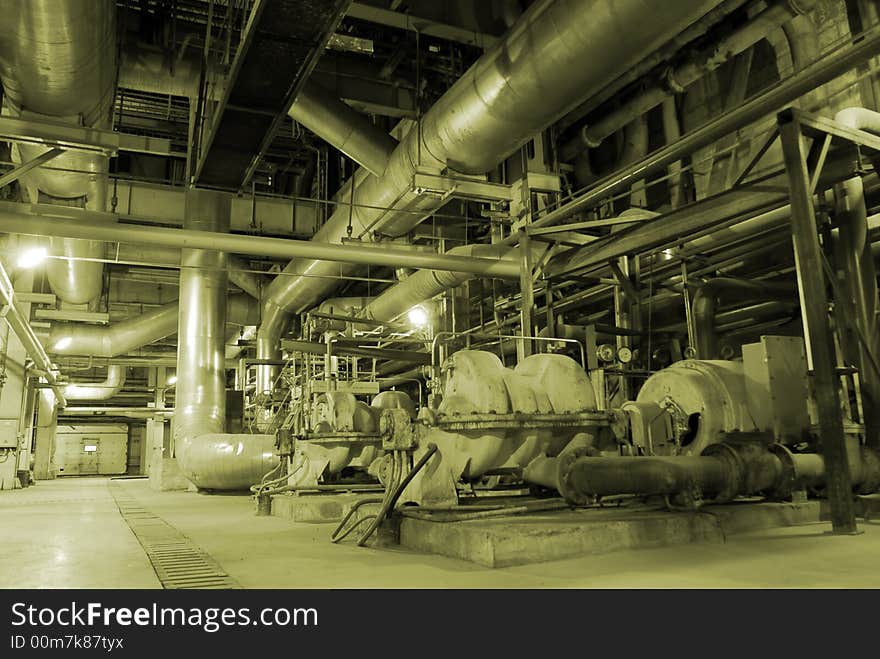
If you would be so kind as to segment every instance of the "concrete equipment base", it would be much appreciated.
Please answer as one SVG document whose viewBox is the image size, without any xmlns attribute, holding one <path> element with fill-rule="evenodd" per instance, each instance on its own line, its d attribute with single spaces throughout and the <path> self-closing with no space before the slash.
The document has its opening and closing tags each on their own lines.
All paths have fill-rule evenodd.
<svg viewBox="0 0 880 659">
<path fill-rule="evenodd" d="M 820 521 L 820 502 L 813 501 L 801 503 L 739 503 L 721 506 L 706 506 L 698 512 L 672 512 L 661 510 L 611 508 L 556 511 L 478 520 L 442 522 L 404 517 L 399 524 L 400 545 L 410 549 L 467 560 L 489 567 L 503 567 L 543 562 L 579 556 L 603 554 L 627 549 L 652 548 L 690 543 L 723 543 L 728 535 L 774 527 L 792 526 Z"/>
<path fill-rule="evenodd" d="M 326 493 L 293 495 L 289 494 L 280 494 L 271 496 L 271 515 L 288 519 L 298 522 L 320 523 L 339 522 L 348 511 L 353 504 L 365 499 L 382 498 L 382 491 L 368 493 Z"/>
</svg>

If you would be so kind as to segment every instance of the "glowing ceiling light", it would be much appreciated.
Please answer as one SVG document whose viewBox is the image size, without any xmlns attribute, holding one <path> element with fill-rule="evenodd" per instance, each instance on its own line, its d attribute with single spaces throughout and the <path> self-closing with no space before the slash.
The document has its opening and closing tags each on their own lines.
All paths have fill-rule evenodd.
<svg viewBox="0 0 880 659">
<path fill-rule="evenodd" d="M 63 350 L 70 346 L 72 342 L 72 337 L 68 336 L 64 336 L 55 342 L 54 346 L 54 350 L 59 351 Z"/>
<path fill-rule="evenodd" d="M 48 255 L 47 251 L 45 247 L 34 247 L 28 249 L 21 253 L 16 264 L 20 268 L 28 269 L 35 267 L 44 261 Z"/>
<path fill-rule="evenodd" d="M 422 306 L 415 306 L 408 313 L 408 319 L 410 324 L 415 327 L 422 327 L 426 325 L 429 319 L 427 311 Z"/>
<path fill-rule="evenodd" d="M 172 375 L 174 376 L 170 376 L 167 380 L 166 383 L 168 386 L 172 386 L 176 384 L 177 380 L 177 375 Z"/>
</svg>

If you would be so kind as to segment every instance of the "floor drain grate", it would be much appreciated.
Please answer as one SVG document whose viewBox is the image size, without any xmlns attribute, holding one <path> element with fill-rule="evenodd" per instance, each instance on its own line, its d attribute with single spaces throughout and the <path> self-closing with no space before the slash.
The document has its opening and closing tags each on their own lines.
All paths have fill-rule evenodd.
<svg viewBox="0 0 880 659">
<path fill-rule="evenodd" d="M 224 571 L 215 561 L 175 528 L 144 507 L 134 498 L 116 485 L 110 485 L 110 489 L 120 513 L 140 543 L 148 557 L 164 589 L 237 589 L 242 587 Z"/>
</svg>

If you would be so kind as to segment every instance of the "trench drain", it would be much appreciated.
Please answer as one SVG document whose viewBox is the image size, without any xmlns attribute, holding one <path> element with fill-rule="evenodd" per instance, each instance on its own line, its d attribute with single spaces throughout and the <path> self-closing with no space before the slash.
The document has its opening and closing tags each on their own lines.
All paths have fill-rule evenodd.
<svg viewBox="0 0 880 659">
<path fill-rule="evenodd" d="M 117 485 L 110 485 L 110 490 L 121 515 L 126 522 L 146 553 L 158 578 L 164 589 L 240 589 L 240 585 L 232 578 L 208 555 L 175 528 L 150 511 L 142 507 L 137 499 L 125 492 Z"/>
</svg>

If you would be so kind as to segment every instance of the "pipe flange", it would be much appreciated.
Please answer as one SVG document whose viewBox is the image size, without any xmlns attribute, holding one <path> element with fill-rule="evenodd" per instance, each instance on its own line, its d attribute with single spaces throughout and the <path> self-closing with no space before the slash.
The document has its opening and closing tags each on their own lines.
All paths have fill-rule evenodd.
<svg viewBox="0 0 880 659">
<path fill-rule="evenodd" d="M 875 450 L 862 446 L 861 451 L 862 475 L 862 481 L 859 485 L 858 492 L 863 495 L 875 493 L 880 489 L 880 455 Z"/>
<path fill-rule="evenodd" d="M 582 450 L 577 450 L 561 454 L 557 459 L 557 481 L 559 493 L 568 502 L 576 506 L 584 506 L 592 503 L 593 497 L 575 488 L 570 481 L 574 466 L 579 459 L 588 459 Z"/>
<path fill-rule="evenodd" d="M 737 451 L 726 443 L 716 443 L 708 446 L 701 452 L 701 456 L 712 457 L 719 459 L 730 469 L 731 477 L 727 480 L 726 487 L 717 493 L 713 501 L 715 503 L 727 503 L 731 501 L 739 494 L 745 475 L 745 463 Z"/>
<path fill-rule="evenodd" d="M 791 451 L 785 446 L 779 443 L 775 443 L 768 448 L 769 452 L 778 458 L 783 468 L 783 472 L 776 486 L 771 493 L 772 497 L 778 499 L 786 499 L 791 497 L 798 481 L 798 477 L 796 465 Z"/>
</svg>

